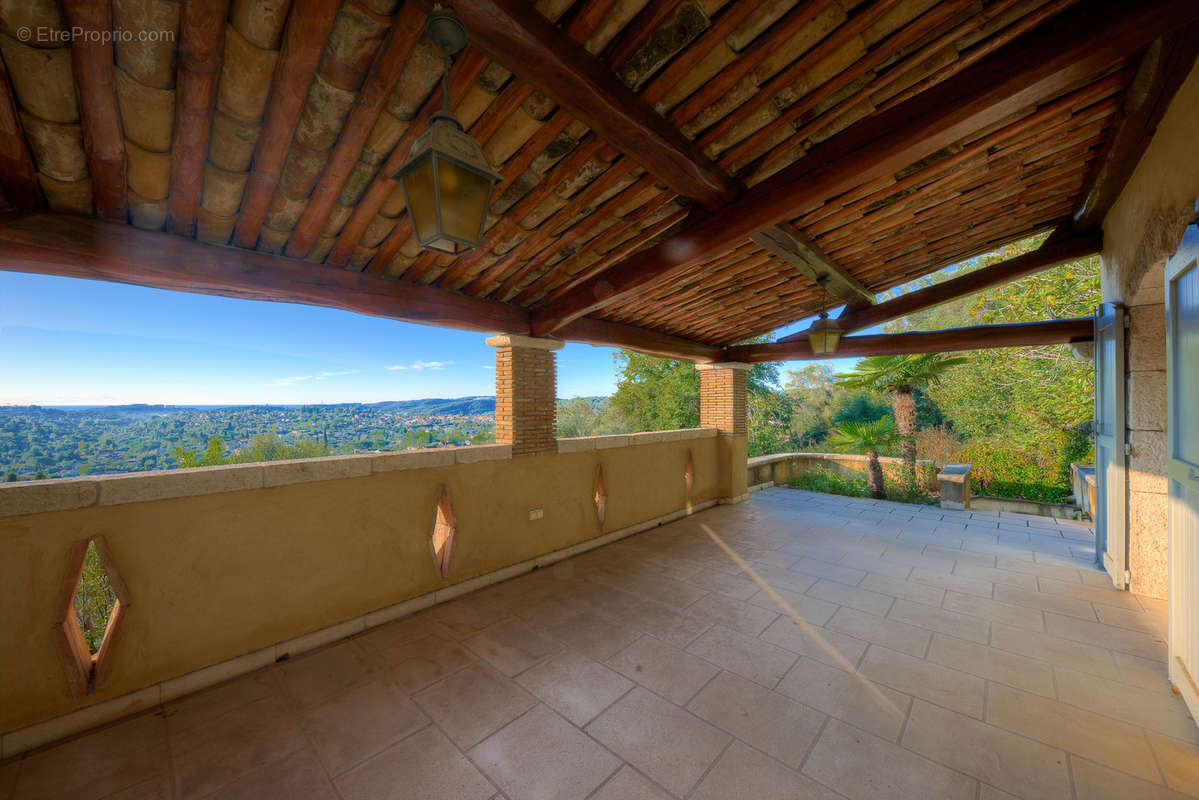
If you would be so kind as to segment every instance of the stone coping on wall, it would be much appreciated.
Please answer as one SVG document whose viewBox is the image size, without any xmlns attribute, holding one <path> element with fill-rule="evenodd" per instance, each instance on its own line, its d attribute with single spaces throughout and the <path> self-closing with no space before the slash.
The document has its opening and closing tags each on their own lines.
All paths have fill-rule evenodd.
<svg viewBox="0 0 1199 800">
<path fill-rule="evenodd" d="M 498 569 L 254 651 L 174 677 L 132 692 L 16 730 L 0 732 L 0 762 L 36 748 L 149 709 L 291 657 L 355 635 L 487 586 L 502 582 L 619 540 L 703 511 L 720 503 L 739 502 L 748 496 L 704 501 L 653 519 L 648 520 Z"/>
<path fill-rule="evenodd" d="M 717 428 L 692 428 L 664 431 L 656 431 L 639 433 L 558 439 L 558 454 L 619 447 L 632 446 L 691 439 L 715 438 L 718 434 Z"/>
<path fill-rule="evenodd" d="M 299 483 L 363 477 L 376 473 L 429 468 L 512 458 L 512 445 L 492 444 L 253 463 L 16 482 L 0 484 L 0 517 L 71 510 L 93 506 L 104 506 L 273 487 Z M 709 427 L 622 435 L 558 439 L 558 453 L 566 453 L 692 439 L 715 437 L 718 431 Z"/>
</svg>

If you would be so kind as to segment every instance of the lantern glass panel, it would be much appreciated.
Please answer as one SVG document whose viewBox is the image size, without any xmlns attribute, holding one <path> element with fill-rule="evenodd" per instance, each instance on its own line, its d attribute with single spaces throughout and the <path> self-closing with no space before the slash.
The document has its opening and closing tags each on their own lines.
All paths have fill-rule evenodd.
<svg viewBox="0 0 1199 800">
<path fill-rule="evenodd" d="M 431 154 L 423 157 L 401 178 L 409 213 L 419 242 L 425 242 L 438 236 L 438 202 L 435 183 L 433 158 Z"/>
<path fill-rule="evenodd" d="M 438 176 L 441 219 L 441 233 L 446 236 L 474 243 L 479 240 L 488 206 L 492 185 L 491 178 L 448 159 L 439 157 L 436 160 Z"/>
</svg>

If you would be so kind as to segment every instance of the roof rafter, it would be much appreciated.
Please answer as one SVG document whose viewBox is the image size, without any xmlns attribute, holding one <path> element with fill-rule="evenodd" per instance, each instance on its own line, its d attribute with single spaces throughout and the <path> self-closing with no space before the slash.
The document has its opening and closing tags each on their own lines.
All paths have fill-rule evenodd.
<svg viewBox="0 0 1199 800">
<path fill-rule="evenodd" d="M 289 12 L 283 43 L 276 66 L 262 130 L 255 147 L 251 171 L 232 241 L 239 247 L 254 248 L 280 176 L 313 79 L 341 4 L 325 0 L 296 0 Z"/>
<path fill-rule="evenodd" d="M 850 333 L 929 308 L 1080 258 L 1098 253 L 1102 248 L 1102 231 L 1096 228 L 1077 233 L 1060 227 L 1067 232 L 1059 236 L 1056 232 L 1036 250 L 928 287 L 909 292 L 871 307 L 858 309 L 845 309 L 836 320 L 844 333 Z M 782 343 L 806 339 L 806 334 L 801 332 L 779 339 Z"/>
<path fill-rule="evenodd" d="M 853 336 L 842 338 L 835 353 L 824 356 L 813 356 L 806 334 L 790 341 L 727 347 L 724 356 L 728 361 L 750 363 L 790 360 L 819 360 L 835 358 L 906 354 L 917 354 L 1083 342 L 1093 340 L 1093 320 L 1089 317 L 1020 323 L 987 325 L 929 331 Z"/>
<path fill-rule="evenodd" d="M 1199 18 L 1199 6 L 1158 0 L 1134 4 L 1108 0 L 1076 6 L 944 82 L 827 139 L 793 165 L 768 178 L 715 215 L 597 275 L 566 296 L 533 312 L 534 334 L 547 335 L 569 321 L 668 281 L 772 224 L 792 218 L 811 205 L 901 169 L 938 150 L 998 122 L 1019 109 L 1050 100 L 1071 89 L 1168 30 Z"/>
<path fill-rule="evenodd" d="M 74 36 L 70 44 L 72 69 L 76 85 L 83 133 L 83 140 L 91 176 L 93 203 L 98 215 L 106 219 L 124 221 L 126 208 L 126 171 L 124 142 L 117 106 L 113 45 L 111 41 L 102 37 Z M 73 28 L 88 31 L 107 30 L 111 23 L 111 3 L 85 0 L 63 0 L 62 8 L 68 24 Z"/>
<path fill-rule="evenodd" d="M 780 223 L 751 236 L 752 241 L 791 264 L 805 276 L 817 283 L 827 279 L 827 291 L 854 307 L 873 304 L 875 300 L 874 294 L 790 224 Z"/>
<path fill-rule="evenodd" d="M 3 190 L 5 198 L 15 207 L 21 210 L 33 210 L 43 207 L 44 201 L 32 155 L 27 144 L 17 108 L 16 100 L 9 81 L 5 65 L 0 58 L 0 186 Z"/>
</svg>

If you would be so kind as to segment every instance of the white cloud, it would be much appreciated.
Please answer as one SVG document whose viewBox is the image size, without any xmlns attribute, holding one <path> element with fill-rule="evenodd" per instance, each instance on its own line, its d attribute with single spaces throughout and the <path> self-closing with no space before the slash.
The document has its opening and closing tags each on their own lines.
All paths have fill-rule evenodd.
<svg viewBox="0 0 1199 800">
<path fill-rule="evenodd" d="M 341 376 L 355 374 L 359 373 L 359 370 L 344 370 L 346 371 L 323 372 L 316 376 L 318 378 Z"/>
<path fill-rule="evenodd" d="M 486 365 L 481 365 L 481 367 L 485 370 L 492 371 L 496 370 L 495 369 L 494 365 L 490 364 L 484 364 Z"/>
<path fill-rule="evenodd" d="M 454 365 L 454 361 L 426 361 L 418 359 L 410 365 L 395 365 L 383 367 L 388 370 L 406 370 L 410 369 L 415 371 L 432 370 L 443 370 L 449 366 Z"/>
<path fill-rule="evenodd" d="M 344 371 L 331 371 L 323 372 L 313 375 L 294 376 L 282 378 L 277 378 L 266 385 L 270 386 L 291 386 L 301 382 L 311 380 L 318 381 L 330 377 L 349 375 L 358 373 L 360 370 L 346 370 Z"/>
</svg>

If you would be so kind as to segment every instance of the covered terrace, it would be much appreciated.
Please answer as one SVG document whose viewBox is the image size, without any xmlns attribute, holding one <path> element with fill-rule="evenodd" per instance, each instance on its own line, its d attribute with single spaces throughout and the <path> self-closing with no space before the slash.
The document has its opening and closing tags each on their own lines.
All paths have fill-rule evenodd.
<svg viewBox="0 0 1199 800">
<path fill-rule="evenodd" d="M 0 2 L 0 268 L 261 300 L 321 305 L 405 321 L 479 331 L 496 350 L 497 445 L 16 483 L 0 489 L 0 796 L 588 797 L 689 796 L 1067 798 L 1197 796 L 1199 666 L 1199 288 L 1195 131 L 1199 126 L 1199 5 L 1185 0 L 801 0 L 456 0 L 469 42 L 445 69 L 426 31 L 424 0 L 103 0 Z M 746 371 L 753 362 L 830 356 L 805 334 L 747 344 L 838 304 L 839 356 L 1096 342 L 1099 440 L 1097 528 L 820 498 L 780 489 L 749 497 L 745 429 Z M 591 439 L 556 439 L 555 350 L 571 340 L 697 362 L 701 428 Z M 451 254 L 424 248 L 398 176 L 444 101 L 498 175 L 476 246 Z M 1082 256 L 1103 252 L 1106 308 L 1091 317 L 903 334 L 854 333 Z M 118 599 L 97 653 L 84 642 L 71 604 L 89 542 L 100 555 Z M 890 300 L 880 293 L 1038 232 L 1050 234 L 1038 251 Z"/>
</svg>

